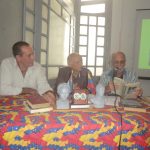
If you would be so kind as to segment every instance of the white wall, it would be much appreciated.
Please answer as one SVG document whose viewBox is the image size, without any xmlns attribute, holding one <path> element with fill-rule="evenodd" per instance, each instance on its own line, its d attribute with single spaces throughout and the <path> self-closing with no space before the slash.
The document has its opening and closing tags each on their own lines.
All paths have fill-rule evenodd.
<svg viewBox="0 0 150 150">
<path fill-rule="evenodd" d="M 8 57 L 12 55 L 12 51 L 11 48 L 13 44 L 17 41 L 22 39 L 22 2 L 24 1 L 20 0 L 0 0 L 0 63 L 3 58 Z"/>
<path fill-rule="evenodd" d="M 113 0 L 112 16 L 111 41 L 111 53 L 119 50 L 124 51 L 127 57 L 127 67 L 134 70 L 133 65 L 134 67 L 134 54 L 136 51 L 134 45 L 135 34 L 136 24 L 136 9 L 150 9 L 150 0 Z M 141 82 L 144 90 L 144 95 L 150 95 L 149 88 L 150 90 L 150 81 L 142 80 Z"/>
</svg>

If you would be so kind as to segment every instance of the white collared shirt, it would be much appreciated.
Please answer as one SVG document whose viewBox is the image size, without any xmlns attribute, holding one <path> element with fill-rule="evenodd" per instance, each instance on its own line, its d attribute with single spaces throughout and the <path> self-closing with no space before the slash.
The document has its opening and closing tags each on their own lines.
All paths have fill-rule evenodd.
<svg viewBox="0 0 150 150">
<path fill-rule="evenodd" d="M 19 68 L 15 58 L 13 57 L 9 57 L 11 58 L 7 58 L 2 61 L 0 71 L 0 95 L 17 95 L 21 93 L 22 92 L 22 88 L 31 88 L 35 89 L 40 93 L 38 94 L 42 94 L 49 90 L 52 90 L 47 81 L 44 68 L 41 67 L 41 65 L 35 62 L 33 66 L 29 67 L 24 77 L 22 74 L 20 68 Z"/>
</svg>

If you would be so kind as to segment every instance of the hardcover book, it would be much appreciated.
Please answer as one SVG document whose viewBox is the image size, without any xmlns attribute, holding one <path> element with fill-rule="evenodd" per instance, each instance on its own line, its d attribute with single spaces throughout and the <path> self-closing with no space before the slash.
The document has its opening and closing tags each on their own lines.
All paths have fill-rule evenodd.
<svg viewBox="0 0 150 150">
<path fill-rule="evenodd" d="M 87 90 L 81 89 L 75 89 L 73 92 L 73 104 L 78 104 L 76 105 L 80 104 L 84 104 L 82 105 L 87 104 L 88 104 L 87 94 Z"/>
<path fill-rule="evenodd" d="M 54 109 L 52 108 L 54 107 L 49 106 L 49 107 L 42 108 L 38 108 L 34 109 L 30 107 L 26 101 L 25 100 L 24 105 L 27 111 L 29 111 L 31 113 L 37 113 L 48 112 Z"/>
<path fill-rule="evenodd" d="M 30 96 L 26 102 L 30 107 L 34 109 L 39 108 L 43 108 L 51 106 L 50 105 L 50 103 L 45 100 L 41 95 L 33 95 L 35 96 Z"/>
<path fill-rule="evenodd" d="M 87 91 L 88 90 L 80 89 L 75 89 L 73 92 L 73 98 L 72 102 L 70 106 L 70 108 L 89 108 L 90 106 L 90 104 L 88 104 Z"/>
<path fill-rule="evenodd" d="M 71 104 L 71 108 L 90 108 L 92 106 L 89 104 Z"/>
</svg>

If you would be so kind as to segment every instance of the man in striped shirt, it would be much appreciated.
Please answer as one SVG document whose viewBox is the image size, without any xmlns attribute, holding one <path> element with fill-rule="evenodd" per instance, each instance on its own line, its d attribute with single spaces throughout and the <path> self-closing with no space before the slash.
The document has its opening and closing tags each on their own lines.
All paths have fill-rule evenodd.
<svg viewBox="0 0 150 150">
<path fill-rule="evenodd" d="M 135 73 L 130 71 L 129 70 L 125 68 L 126 62 L 126 57 L 124 53 L 120 51 L 117 52 L 112 54 L 111 65 L 112 63 L 112 68 L 109 70 L 103 73 L 98 84 L 102 84 L 105 88 L 105 95 L 109 95 L 110 94 L 115 90 L 114 87 L 114 82 L 113 84 L 114 77 L 117 77 L 122 79 L 126 82 L 124 83 L 135 83 L 139 80 L 138 79 Z M 132 91 L 133 93 L 133 95 L 137 97 L 142 95 L 143 92 L 141 88 L 136 88 Z"/>
</svg>

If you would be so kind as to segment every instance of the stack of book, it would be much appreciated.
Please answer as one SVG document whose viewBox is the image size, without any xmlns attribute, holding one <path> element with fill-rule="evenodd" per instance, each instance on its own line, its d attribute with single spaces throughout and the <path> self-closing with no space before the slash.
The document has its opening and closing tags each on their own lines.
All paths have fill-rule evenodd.
<svg viewBox="0 0 150 150">
<path fill-rule="evenodd" d="M 50 104 L 50 103 L 45 100 L 42 96 L 38 95 L 33 95 L 35 96 L 30 96 L 25 102 L 24 100 L 24 105 L 27 111 L 29 111 L 31 113 L 46 112 L 53 110 L 53 108 Z"/>
<path fill-rule="evenodd" d="M 142 101 L 141 99 L 141 101 L 134 99 L 129 99 L 127 100 L 123 100 L 122 103 L 124 110 L 127 111 L 142 112 L 146 112 L 150 109 L 149 108 L 148 106 L 143 104 Z"/>
</svg>

